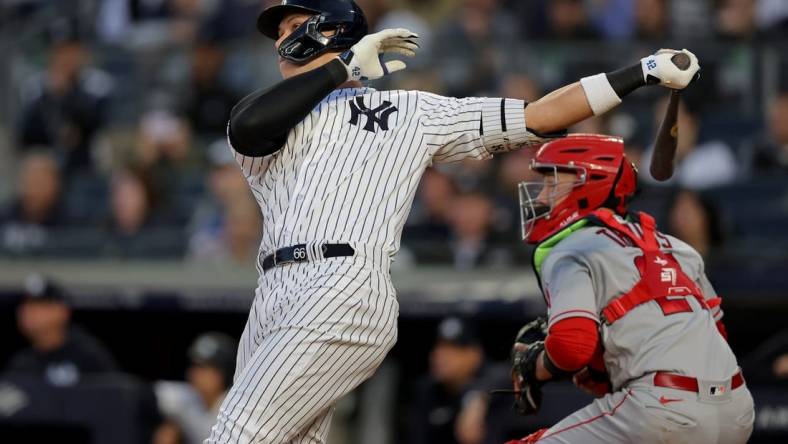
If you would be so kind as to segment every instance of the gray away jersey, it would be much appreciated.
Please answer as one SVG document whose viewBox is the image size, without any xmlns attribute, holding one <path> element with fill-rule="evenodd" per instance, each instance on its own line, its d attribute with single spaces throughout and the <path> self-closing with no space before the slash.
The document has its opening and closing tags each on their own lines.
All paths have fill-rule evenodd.
<svg viewBox="0 0 788 444">
<path fill-rule="evenodd" d="M 467 158 L 488 159 L 495 153 L 546 142 L 526 129 L 522 100 L 494 98 L 455 99 L 417 91 L 379 91 L 369 88 L 337 89 L 317 105 L 309 115 L 291 130 L 282 149 L 271 155 L 261 158 L 247 157 L 233 151 L 262 211 L 263 229 L 260 257 L 278 248 L 302 243 L 348 242 L 358 251 L 379 255 L 375 263 L 384 263 L 399 250 L 401 233 L 421 176 L 426 168 L 434 162 L 452 162 Z"/>
<path fill-rule="evenodd" d="M 651 301 L 636 307 L 610 326 L 602 324 L 601 329 L 605 363 L 615 389 L 620 388 L 628 381 L 655 371 L 667 371 L 700 378 L 723 380 L 731 377 L 737 370 L 736 358 L 725 340 L 718 331 L 715 324 L 723 315 L 719 306 L 708 310 L 703 309 L 695 298 L 689 297 L 688 302 L 693 311 L 665 315 L 657 302 Z M 549 324 L 571 317 L 584 317 L 600 322 L 599 313 L 613 299 L 629 291 L 641 278 L 634 261 L 643 251 L 621 241 L 613 231 L 605 227 L 587 226 L 570 235 L 556 245 L 543 262 L 541 270 L 542 283 L 548 305 Z M 707 300 L 717 296 L 705 275 L 703 260 L 693 248 L 676 238 L 657 232 L 657 239 L 663 252 L 673 254 L 684 273 L 698 285 Z M 627 223 L 636 234 L 642 234 L 639 224 Z"/>
</svg>

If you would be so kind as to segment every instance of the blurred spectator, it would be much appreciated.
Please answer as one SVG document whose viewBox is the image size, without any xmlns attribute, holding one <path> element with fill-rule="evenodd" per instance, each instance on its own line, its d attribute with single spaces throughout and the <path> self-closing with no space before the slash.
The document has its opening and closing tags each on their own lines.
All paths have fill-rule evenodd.
<svg viewBox="0 0 788 444">
<path fill-rule="evenodd" d="M 780 93 L 769 106 L 766 124 L 768 133 L 752 142 L 747 152 L 752 156 L 751 165 L 754 173 L 775 171 L 788 172 L 788 90 Z"/>
<path fill-rule="evenodd" d="M 549 23 L 549 33 L 548 38 L 561 40 L 576 39 L 593 39 L 599 37 L 598 33 L 590 26 L 586 12 L 583 0 L 548 0 L 547 16 Z"/>
<path fill-rule="evenodd" d="M 152 193 L 159 199 L 156 204 L 167 209 L 167 215 L 171 216 L 167 222 L 185 222 L 194 210 L 189 205 L 191 201 L 184 194 L 192 193 L 202 180 L 202 166 L 206 156 L 205 150 L 195 149 L 191 127 L 185 119 L 175 114 L 166 107 L 158 104 L 141 116 L 137 133 L 135 158 L 130 162 L 138 172 L 145 176 Z"/>
<path fill-rule="evenodd" d="M 111 229 L 114 234 L 124 237 L 131 237 L 142 231 L 143 227 L 151 222 L 154 197 L 150 186 L 142 174 L 130 170 L 126 170 L 117 173 L 113 176 L 111 184 Z"/>
<path fill-rule="evenodd" d="M 500 97 L 514 98 L 531 102 L 539 99 L 543 95 L 538 84 L 533 78 L 521 73 L 509 73 L 502 79 L 500 89 Z"/>
<path fill-rule="evenodd" d="M 182 44 L 191 42 L 195 39 L 201 23 L 212 21 L 216 14 L 220 14 L 224 1 L 212 0 L 103 0 L 97 19 L 97 32 L 102 39 L 108 43 L 128 45 L 137 48 L 154 48 L 171 44 Z"/>
<path fill-rule="evenodd" d="M 523 249 L 518 247 L 521 239 L 521 211 L 518 190 L 519 183 L 525 181 L 538 180 L 535 173 L 530 169 L 530 163 L 537 149 L 522 149 L 500 157 L 500 168 L 496 175 L 497 181 L 495 193 L 496 198 L 495 203 L 494 218 L 492 228 L 500 240 L 510 242 L 510 246 L 518 246 L 507 250 L 516 254 Z"/>
<path fill-rule="evenodd" d="M 507 57 L 512 52 L 517 34 L 516 22 L 499 7 L 498 0 L 463 0 L 460 6 L 452 17 L 440 26 L 436 34 L 434 44 L 433 64 L 437 69 L 447 95 L 459 97 L 469 96 L 493 90 L 499 74 L 507 63 Z"/>
<path fill-rule="evenodd" d="M 116 172 L 112 178 L 110 186 L 110 216 L 105 227 L 106 242 L 104 246 L 104 253 L 112 256 L 127 257 L 143 257 L 150 258 L 179 256 L 182 252 L 183 240 L 179 230 L 174 227 L 172 211 L 163 211 L 160 206 L 161 198 L 153 190 L 149 176 L 142 172 L 128 169 Z"/>
<path fill-rule="evenodd" d="M 687 190 L 680 190 L 674 196 L 668 210 L 668 227 L 667 232 L 686 242 L 698 251 L 701 256 L 708 259 L 713 248 L 717 248 L 722 245 L 725 237 L 723 232 L 721 216 L 712 202 L 695 192 Z"/>
<path fill-rule="evenodd" d="M 19 0 L 9 1 L 5 0 L 0 2 L 0 26 L 9 27 L 16 23 L 24 22 L 24 20 L 32 16 L 44 7 L 47 2 L 46 0 Z"/>
<path fill-rule="evenodd" d="M 2 226 L 2 244 L 4 249 L 8 251 L 20 252 L 41 247 L 47 242 L 48 229 L 62 226 L 67 223 L 62 203 L 62 184 L 60 172 L 57 164 L 50 154 L 42 153 L 31 153 L 25 157 L 21 164 L 17 187 L 16 196 L 5 210 L 0 213 L 0 226 Z"/>
<path fill-rule="evenodd" d="M 171 381 L 160 381 L 154 385 L 159 408 L 166 420 L 156 433 L 152 444 L 200 444 L 209 436 L 211 427 L 215 424 L 220 406 L 232 382 L 234 372 L 237 342 L 226 334 L 216 332 L 202 333 L 190 347 L 188 353 L 190 365 L 186 372 L 187 383 Z"/>
<path fill-rule="evenodd" d="M 677 1 L 669 1 L 667 6 L 670 18 L 670 33 L 672 38 L 682 41 L 690 41 L 694 42 L 700 39 L 712 37 L 713 33 L 715 12 L 714 8 L 720 0 L 683 0 Z"/>
<path fill-rule="evenodd" d="M 221 75 L 224 67 L 225 55 L 223 50 L 215 41 L 203 38 L 191 49 L 191 86 L 183 99 L 182 108 L 187 116 L 194 131 L 200 136 L 213 138 L 224 136 L 231 109 L 240 98 L 223 81 Z"/>
<path fill-rule="evenodd" d="M 107 350 L 93 337 L 78 327 L 71 325 L 71 311 L 63 290 L 56 284 L 40 275 L 35 274 L 27 277 L 24 284 L 24 297 L 16 312 L 19 331 L 30 341 L 31 347 L 21 351 L 12 357 L 6 371 L 10 373 L 22 373 L 42 378 L 50 384 L 57 386 L 69 386 L 78 383 L 83 375 L 114 372 L 118 370 L 116 363 Z"/>
<path fill-rule="evenodd" d="M 756 7 L 756 22 L 759 28 L 765 30 L 776 31 L 784 33 L 788 32 L 788 3 L 784 0 L 757 0 Z"/>
<path fill-rule="evenodd" d="M 656 182 L 649 174 L 652 144 L 641 158 L 641 164 L 639 168 L 640 178 L 650 184 L 668 185 L 677 184 L 685 189 L 700 190 L 732 183 L 740 176 L 741 169 L 732 149 L 722 140 L 712 140 L 703 142 L 699 141 L 701 118 L 698 99 L 685 94 L 679 105 L 678 122 L 678 138 L 676 152 L 676 165 L 673 177 L 669 180 L 664 182 Z M 656 103 L 654 112 L 655 122 L 654 129 L 658 128 L 665 114 L 668 99 L 667 97 Z"/>
<path fill-rule="evenodd" d="M 499 263 L 508 259 L 500 256 L 501 251 L 493 248 L 491 236 L 491 226 L 493 222 L 494 208 L 491 200 L 482 194 L 471 193 L 453 198 L 450 205 L 450 224 L 452 236 L 450 246 L 453 256 L 454 267 L 461 270 L 467 270 L 483 264 Z"/>
<path fill-rule="evenodd" d="M 509 365 L 505 363 L 496 363 L 488 360 L 478 338 L 476 329 L 471 320 L 449 317 L 442 320 L 437 328 L 436 339 L 429 356 L 429 373 L 416 382 L 413 401 L 409 407 L 407 443 L 419 443 L 498 444 L 510 437 L 513 427 L 518 419 L 511 407 L 511 400 L 506 397 L 491 399 L 488 394 L 491 389 L 508 386 L 510 382 Z"/>
<path fill-rule="evenodd" d="M 538 180 L 538 174 L 533 172 L 530 168 L 531 161 L 536 151 L 533 149 L 524 149 L 503 156 L 501 163 L 501 167 L 497 175 L 498 183 L 498 192 L 514 201 L 518 200 L 518 186 L 521 181 Z"/>
<path fill-rule="evenodd" d="M 721 37 L 738 38 L 749 38 L 756 32 L 755 11 L 755 0 L 719 0 L 720 5 L 717 14 L 717 31 Z"/>
<path fill-rule="evenodd" d="M 437 4 L 440 0 L 411 0 L 403 2 L 393 2 L 389 0 L 366 0 L 358 2 L 364 11 L 367 18 L 370 22 L 370 32 L 376 32 L 384 29 L 399 28 L 408 29 L 419 35 L 419 43 L 420 49 L 416 56 L 409 61 L 406 73 L 410 73 L 415 77 L 422 77 L 422 71 L 434 68 L 429 56 L 433 51 L 434 26 L 426 20 L 426 15 L 436 13 L 435 9 L 440 9 Z M 372 14 L 380 13 L 379 17 L 372 21 L 369 4 L 377 4 L 373 8 L 377 11 Z M 397 78 L 397 82 L 402 81 Z"/>
<path fill-rule="evenodd" d="M 147 33 L 147 39 L 154 41 L 163 39 L 163 23 L 171 14 L 168 0 L 102 0 L 97 20 L 97 34 L 108 43 L 131 43 L 141 39 Z"/>
<path fill-rule="evenodd" d="M 480 378 L 484 367 L 484 353 L 472 325 L 457 318 L 448 318 L 439 323 L 436 341 L 430 353 L 430 373 L 417 383 L 414 400 L 409 413 L 409 433 L 406 442 L 412 444 L 479 443 L 485 431 L 479 426 L 463 430 L 465 440 L 461 441 L 455 432 L 457 425 L 457 419 L 463 406 L 463 398 Z"/>
<path fill-rule="evenodd" d="M 494 186 L 494 172 L 496 161 L 481 160 L 473 159 L 465 159 L 461 161 L 442 164 L 436 166 L 437 170 L 451 178 L 459 191 L 464 192 L 478 191 L 483 192 L 491 190 Z"/>
<path fill-rule="evenodd" d="M 110 94 L 113 88 L 113 80 L 107 73 L 88 66 L 89 52 L 77 36 L 72 23 L 57 21 L 50 33 L 53 43 L 46 71 L 35 76 L 22 87 L 22 109 L 18 132 L 21 149 L 45 146 L 52 150 L 58 161 L 67 171 L 91 168 L 93 163 L 91 148 L 95 134 L 105 124 Z"/>
<path fill-rule="evenodd" d="M 452 201 L 457 193 L 456 187 L 448 176 L 433 169 L 428 169 L 423 176 L 419 186 L 417 198 L 408 219 L 408 234 L 405 238 L 415 238 L 445 241 L 449 234 L 449 220 Z"/>
<path fill-rule="evenodd" d="M 666 38 L 669 24 L 669 12 L 667 8 L 666 0 L 635 0 L 635 37 L 642 39 L 646 39 L 657 40 Z"/>
<path fill-rule="evenodd" d="M 252 264 L 256 257 L 262 230 L 262 220 L 259 209 L 252 199 L 244 197 L 238 198 L 222 209 L 223 213 L 221 217 L 223 223 L 220 228 L 213 232 L 199 232 L 190 239 L 188 256 L 192 259 L 207 262 L 223 262 L 247 265 Z"/>
<path fill-rule="evenodd" d="M 226 139 L 222 138 L 213 142 L 208 149 L 208 157 L 210 169 L 205 177 L 207 193 L 202 196 L 196 207 L 189 224 L 192 235 L 202 232 L 211 237 L 220 230 L 224 224 L 223 215 L 223 209 L 239 198 L 249 196 L 249 190 L 244 177 L 236 162 L 234 155 L 228 148 Z"/>
<path fill-rule="evenodd" d="M 252 250 L 256 249 L 261 231 L 261 217 L 256 208 L 245 179 L 228 147 L 225 138 L 212 143 L 209 153 L 211 168 L 208 178 L 208 192 L 198 204 L 190 223 L 190 233 L 188 257 L 195 260 L 206 261 L 224 261 L 230 259 L 239 263 L 248 263 L 254 256 Z"/>
<path fill-rule="evenodd" d="M 140 119 L 137 143 L 137 157 L 140 166 L 145 169 L 163 168 L 168 170 L 172 168 L 178 168 L 192 161 L 195 154 L 191 152 L 191 129 L 186 121 L 182 118 L 165 109 L 154 109 L 146 112 Z M 165 175 L 169 176 L 171 172 L 167 171 Z"/>
<path fill-rule="evenodd" d="M 380 30 L 386 28 L 380 28 L 378 25 L 379 20 L 386 14 L 391 6 L 391 2 L 388 0 L 357 0 L 356 2 L 363 11 L 366 19 L 371 30 Z"/>
<path fill-rule="evenodd" d="M 625 38 L 631 36 L 634 31 L 634 5 L 632 0 L 590 0 L 586 5 L 591 21 L 604 37 L 611 38 Z"/>
</svg>

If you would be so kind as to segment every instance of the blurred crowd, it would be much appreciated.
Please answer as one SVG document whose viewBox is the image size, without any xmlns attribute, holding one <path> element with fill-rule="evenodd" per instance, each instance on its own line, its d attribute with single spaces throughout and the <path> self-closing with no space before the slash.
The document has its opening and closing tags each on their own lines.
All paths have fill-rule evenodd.
<svg viewBox="0 0 788 444">
<path fill-rule="evenodd" d="M 279 79 L 272 43 L 256 33 L 253 19 L 265 2 L 257 0 L 73 0 L 54 2 L 39 0 L 0 0 L 0 45 L 11 49 L 0 94 L 9 105 L 0 114 L 0 127 L 7 129 L 11 172 L 0 186 L 0 251 L 4 256 L 27 257 L 182 259 L 192 261 L 250 264 L 255 256 L 263 220 L 223 137 L 230 108 L 243 96 Z M 359 0 L 373 30 L 405 26 L 421 34 L 424 49 L 405 72 L 372 86 L 383 88 L 420 89 L 453 96 L 504 96 L 530 100 L 578 78 L 626 65 L 663 46 L 688 47 L 699 55 L 703 69 L 701 80 L 683 95 L 676 175 L 670 182 L 656 183 L 647 175 L 651 145 L 665 105 L 664 90 L 644 91 L 605 119 L 592 119 L 569 131 L 613 134 L 624 137 L 629 157 L 640 166 L 643 189 L 641 208 L 654 212 L 664 229 L 685 239 L 705 254 L 743 241 L 788 246 L 784 233 L 777 244 L 772 241 L 788 214 L 783 194 L 788 170 L 788 1 L 774 0 Z M 468 161 L 431 168 L 424 177 L 403 236 L 401 264 L 444 263 L 463 269 L 529 261 L 519 244 L 517 183 L 528 178 L 529 149 L 484 162 Z M 761 214 L 756 231 L 736 216 L 753 207 Z M 747 194 L 765 191 L 775 201 L 747 201 Z M 730 199 L 732 188 L 745 190 L 740 201 Z"/>
<path fill-rule="evenodd" d="M 63 286 L 41 275 L 33 274 L 27 277 L 16 312 L 18 330 L 29 344 L 11 356 L 1 371 L 0 416 L 5 421 L 22 411 L 22 419 L 17 418 L 18 423 L 42 422 L 36 426 L 16 427 L 25 433 L 23 440 L 12 434 L 8 442 L 117 442 L 107 437 L 128 433 L 127 442 L 161 444 L 199 444 L 207 437 L 214 422 L 220 405 L 231 384 L 234 372 L 237 341 L 225 333 L 206 332 L 196 337 L 187 350 L 188 366 L 182 380 L 158 380 L 150 384 L 124 372 L 109 349 L 88 331 L 72 321 L 72 301 Z M 48 430 L 47 424 L 66 421 L 60 409 L 74 413 L 67 419 L 80 428 L 91 429 L 92 439 L 84 439 L 73 429 L 59 436 L 60 430 Z M 110 416 L 85 417 L 91 415 L 91 401 L 80 396 L 90 392 L 100 392 L 105 399 L 98 406 L 112 412 Z M 109 433 L 96 426 L 95 422 L 106 422 L 110 427 L 122 429 Z M 55 406 L 58 393 L 67 400 L 65 404 Z M 0 429 L 7 430 L 7 423 L 0 421 Z"/>
</svg>

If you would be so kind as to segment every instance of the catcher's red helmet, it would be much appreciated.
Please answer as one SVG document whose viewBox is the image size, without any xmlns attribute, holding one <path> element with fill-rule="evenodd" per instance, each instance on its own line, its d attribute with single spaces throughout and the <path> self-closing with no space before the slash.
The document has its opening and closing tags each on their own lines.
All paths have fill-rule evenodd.
<svg viewBox="0 0 788 444">
<path fill-rule="evenodd" d="M 523 239 L 530 244 L 540 242 L 569 224 L 589 214 L 599 207 L 608 207 L 622 215 L 626 214 L 628 202 L 637 191 L 637 172 L 633 164 L 625 158 L 622 138 L 591 134 L 575 134 L 545 144 L 537 152 L 531 163 L 531 169 L 545 175 L 544 180 L 539 182 L 520 182 L 519 188 L 523 233 Z M 570 184 L 559 184 L 558 172 L 575 174 L 575 180 Z"/>
</svg>

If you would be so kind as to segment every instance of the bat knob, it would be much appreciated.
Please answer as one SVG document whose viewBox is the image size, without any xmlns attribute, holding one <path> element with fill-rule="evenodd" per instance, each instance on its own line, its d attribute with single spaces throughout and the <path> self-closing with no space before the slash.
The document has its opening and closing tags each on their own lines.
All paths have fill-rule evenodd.
<svg viewBox="0 0 788 444">
<path fill-rule="evenodd" d="M 685 70 L 689 68 L 691 63 L 690 57 L 686 54 L 682 52 L 677 53 L 671 57 L 671 61 L 681 70 Z"/>
</svg>

